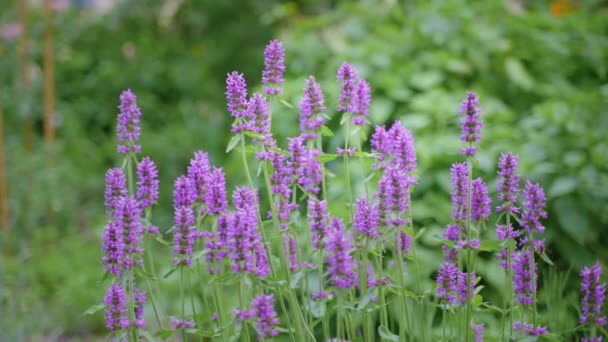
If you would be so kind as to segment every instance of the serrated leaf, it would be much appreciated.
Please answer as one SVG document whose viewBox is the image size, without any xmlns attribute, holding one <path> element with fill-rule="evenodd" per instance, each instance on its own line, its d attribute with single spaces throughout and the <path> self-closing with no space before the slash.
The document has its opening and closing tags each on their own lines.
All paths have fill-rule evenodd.
<svg viewBox="0 0 608 342">
<path fill-rule="evenodd" d="M 320 131 L 322 136 L 325 136 L 330 137 L 334 135 L 333 131 L 329 128 L 326 126 L 321 126 Z"/>
<path fill-rule="evenodd" d="M 483 240 L 480 244 L 479 250 L 489 252 L 501 251 L 504 247 L 503 246 L 503 242 L 499 240 Z"/>
<path fill-rule="evenodd" d="M 316 157 L 316 161 L 317 160 L 322 163 L 326 163 L 338 157 L 340 155 L 334 154 L 323 154 Z"/>
<path fill-rule="evenodd" d="M 242 137 L 242 135 L 240 134 L 236 134 L 238 135 L 233 136 L 229 142 L 226 149 L 226 153 L 228 153 L 234 149 L 240 141 L 240 140 Z"/>
<path fill-rule="evenodd" d="M 155 337 L 159 337 L 162 339 L 166 339 L 171 336 L 173 335 L 174 331 L 173 329 L 165 329 L 163 328 L 155 333 L 154 335 Z"/>
<path fill-rule="evenodd" d="M 86 310 L 83 314 L 84 315 L 90 315 L 94 314 L 99 311 L 105 309 L 106 305 L 104 303 L 100 303 L 92 306 Z"/>
<path fill-rule="evenodd" d="M 382 325 L 378 327 L 378 332 L 381 338 L 386 339 L 392 341 L 396 341 L 396 342 L 400 341 L 399 336 L 393 333 L 386 327 Z"/>
</svg>

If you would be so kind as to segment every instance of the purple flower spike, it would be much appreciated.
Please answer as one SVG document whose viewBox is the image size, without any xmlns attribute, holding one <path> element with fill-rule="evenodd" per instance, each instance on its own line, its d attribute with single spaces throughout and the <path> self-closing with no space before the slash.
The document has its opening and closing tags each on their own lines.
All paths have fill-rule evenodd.
<svg viewBox="0 0 608 342">
<path fill-rule="evenodd" d="M 157 168 L 153 161 L 148 157 L 144 157 L 137 166 L 137 197 L 142 207 L 145 208 L 149 207 L 156 203 L 159 197 L 158 188 L 159 190 L 158 172 Z"/>
<path fill-rule="evenodd" d="M 135 317 L 135 321 L 134 325 L 138 328 L 142 329 L 145 325 L 144 314 L 144 307 L 146 299 L 146 293 L 140 290 L 136 287 L 134 287 L 134 296 L 135 306 L 134 311 Z"/>
<path fill-rule="evenodd" d="M 228 206 L 226 191 L 226 182 L 224 173 L 222 168 L 214 168 L 210 173 L 208 181 L 208 187 L 206 192 L 205 197 L 207 208 L 210 213 L 217 214 L 225 212 L 227 210 Z"/>
<path fill-rule="evenodd" d="M 340 112 L 345 112 L 353 114 L 357 111 L 358 98 L 357 89 L 358 76 L 353 66 L 345 62 L 338 70 L 337 75 L 337 80 L 342 82 L 340 90 L 340 96 L 338 110 Z"/>
<path fill-rule="evenodd" d="M 504 212 L 508 214 L 519 213 L 519 209 L 516 205 L 519 189 L 519 176 L 516 171 L 519 161 L 519 157 L 509 152 L 500 156 L 498 166 L 499 170 L 498 172 L 499 178 L 497 182 L 497 186 L 499 193 L 498 197 L 501 204 L 495 209 L 500 213 Z"/>
<path fill-rule="evenodd" d="M 119 284 L 113 283 L 108 290 L 104 298 L 104 303 L 106 306 L 105 316 L 106 320 L 106 326 L 109 331 L 113 331 L 125 329 L 129 328 L 129 324 L 125 293 L 123 287 Z"/>
<path fill-rule="evenodd" d="M 411 244 L 411 236 L 406 233 L 402 231 L 401 230 L 396 238 L 396 247 L 401 249 L 401 253 L 404 255 L 408 255 Z"/>
<path fill-rule="evenodd" d="M 397 168 L 402 169 L 406 172 L 409 173 L 415 170 L 417 166 L 417 161 L 414 146 L 414 140 L 410 131 L 402 126 L 400 121 L 396 121 L 391 127 L 388 133 L 392 141 L 391 151 L 394 159 L 394 167 Z"/>
<path fill-rule="evenodd" d="M 471 329 L 474 331 L 475 335 L 475 342 L 483 342 L 484 330 L 485 325 L 483 323 L 477 324 L 471 323 Z"/>
<path fill-rule="evenodd" d="M 289 267 L 292 272 L 296 272 L 299 268 L 297 253 L 297 248 L 296 241 L 292 236 L 283 235 L 283 246 L 285 254 L 289 256 Z"/>
<path fill-rule="evenodd" d="M 254 327 L 255 326 L 258 336 L 257 335 L 258 340 L 262 340 L 266 338 L 278 335 L 279 331 L 276 326 L 279 324 L 279 319 L 274 308 L 274 297 L 273 293 L 268 295 L 259 295 L 254 298 L 251 303 L 251 311 L 253 314 L 253 318 L 255 321 Z"/>
<path fill-rule="evenodd" d="M 329 267 L 329 271 L 332 275 L 332 282 L 336 287 L 344 289 L 354 287 L 357 281 L 357 276 L 354 272 L 354 262 L 351 254 L 354 249 L 350 237 L 345 232 L 343 222 L 337 218 L 333 218 L 330 232 L 328 238 L 327 248 L 329 252 L 327 260 Z"/>
<path fill-rule="evenodd" d="M 460 121 L 462 132 L 461 140 L 469 145 L 461 150 L 461 154 L 471 156 L 475 154 L 477 148 L 472 145 L 480 140 L 481 130 L 483 125 L 480 119 L 481 111 L 477 106 L 479 105 L 479 97 L 473 92 L 467 92 L 467 96 L 461 106 L 459 113 L 462 117 Z"/>
<path fill-rule="evenodd" d="M 309 197 L 308 202 L 308 220 L 312 236 L 312 246 L 316 249 L 325 249 L 325 241 L 328 235 L 329 229 L 329 215 L 327 209 L 327 202 L 319 200 L 313 197 Z"/>
<path fill-rule="evenodd" d="M 444 239 L 456 243 L 460 240 L 460 227 L 456 224 L 449 224 L 444 230 Z M 452 262 L 456 262 L 458 253 L 458 248 L 453 248 L 449 246 L 444 244 L 442 248 L 446 260 Z"/>
<path fill-rule="evenodd" d="M 106 210 L 106 215 L 112 215 L 115 209 L 116 202 L 119 197 L 127 196 L 126 182 L 126 178 L 124 172 L 121 168 L 112 168 L 107 171 L 105 181 L 105 196 L 104 203 Z"/>
<path fill-rule="evenodd" d="M 371 99 L 371 91 L 369 83 L 362 79 L 359 79 L 356 88 L 356 98 L 357 102 L 354 104 L 355 108 L 353 115 L 352 121 L 353 125 L 361 126 L 365 124 L 366 118 L 369 114 L 369 110 Z"/>
<path fill-rule="evenodd" d="M 440 265 L 437 276 L 437 286 L 436 295 L 438 299 L 442 299 L 450 303 L 455 304 L 457 303 L 457 298 L 455 294 L 458 286 L 458 279 L 459 271 L 455 264 L 449 262 L 445 262 Z"/>
<path fill-rule="evenodd" d="M 210 166 L 207 152 L 202 151 L 198 151 L 194 153 L 194 158 L 190 160 L 187 172 L 187 176 L 191 181 L 194 189 L 195 195 L 195 201 L 198 203 L 205 203 L 205 196 L 207 188 L 207 179 L 209 176 L 210 170 Z"/>
<path fill-rule="evenodd" d="M 195 242 L 198 235 L 195 226 L 195 219 L 193 210 L 189 207 L 183 206 L 179 207 L 175 208 L 174 219 L 174 236 L 173 243 L 174 241 L 173 253 L 177 255 L 173 260 L 174 265 L 181 264 L 191 267 L 191 258 Z"/>
<path fill-rule="evenodd" d="M 267 137 L 270 133 L 270 120 L 269 115 L 268 104 L 266 100 L 262 95 L 258 93 L 254 93 L 248 103 L 247 111 L 251 117 L 251 121 L 248 128 L 252 132 L 260 134 Z"/>
<path fill-rule="evenodd" d="M 255 214 L 257 204 L 259 201 L 257 191 L 253 191 L 248 188 L 237 187 L 233 193 L 233 200 L 234 204 L 237 209 L 248 210 L 253 210 Z"/>
<path fill-rule="evenodd" d="M 527 181 L 523 193 L 524 203 L 523 205 L 524 209 L 522 214 L 521 223 L 528 233 L 531 233 L 536 230 L 540 233 L 543 233 L 545 228 L 540 221 L 541 218 L 547 218 L 547 212 L 545 211 L 546 197 L 544 192 L 540 185 L 531 183 L 532 182 Z"/>
<path fill-rule="evenodd" d="M 269 95 L 278 95 L 282 93 L 281 84 L 283 84 L 284 80 L 283 76 L 286 69 L 285 64 L 285 52 L 282 43 L 278 40 L 272 40 L 266 47 L 264 54 L 265 58 L 264 60 L 265 68 L 262 75 L 262 83 L 265 85 L 264 92 Z"/>
<path fill-rule="evenodd" d="M 324 104 L 324 96 L 320 86 L 316 81 L 314 77 L 310 76 L 306 81 L 303 97 L 300 104 L 300 128 L 302 132 L 302 136 L 306 139 L 314 139 L 316 136 L 316 131 L 323 125 L 325 120 L 323 116 L 326 112 L 326 108 Z"/>
<path fill-rule="evenodd" d="M 531 259 L 530 249 L 517 253 L 513 261 L 513 283 L 514 289 L 517 295 L 517 302 L 526 305 L 533 305 L 533 294 L 536 290 L 536 282 L 533 282 L 532 276 Z M 536 272 L 537 265 L 534 262 L 534 272 Z"/>
<path fill-rule="evenodd" d="M 120 111 L 117 121 L 117 136 L 119 144 L 117 150 L 119 154 L 126 154 L 130 152 L 135 153 L 141 153 L 141 145 L 137 144 L 140 136 L 140 119 L 142 114 L 139 107 L 137 105 L 135 95 L 129 88 L 121 93 L 120 98 L 120 103 L 119 107 Z"/>
<path fill-rule="evenodd" d="M 173 200 L 173 204 L 174 208 L 185 206 L 189 207 L 195 202 L 196 196 L 196 192 L 195 185 L 192 180 L 192 179 L 184 175 L 177 177 L 174 183 Z"/>
<path fill-rule="evenodd" d="M 270 151 L 262 153 L 258 153 L 258 158 L 260 159 L 269 161 L 273 168 L 273 172 L 270 176 L 271 189 L 272 191 L 279 221 L 280 221 L 281 229 L 286 230 L 291 217 L 291 212 L 297 208 L 290 202 L 292 191 L 290 187 L 293 171 L 291 165 L 292 164 L 287 158 L 287 157 L 271 149 Z"/>
<path fill-rule="evenodd" d="M 466 221 L 467 217 L 468 188 L 468 169 L 466 163 L 454 163 L 451 168 L 450 172 L 453 191 L 451 196 L 452 198 L 452 211 L 451 218 L 458 221 Z"/>
<path fill-rule="evenodd" d="M 227 75 L 226 84 L 226 97 L 228 110 L 233 118 L 238 119 L 247 117 L 248 114 L 247 109 L 247 86 L 244 75 L 235 71 Z"/>
<path fill-rule="evenodd" d="M 405 211 L 409 210 L 410 204 L 409 190 L 416 182 L 415 178 L 398 169 L 388 169 L 383 175 L 378 184 L 376 196 L 378 200 L 380 216 L 380 226 L 390 226 L 399 227 L 405 223 L 403 218 Z"/>
<path fill-rule="evenodd" d="M 582 312 L 580 320 L 581 323 L 593 323 L 602 326 L 606 325 L 607 321 L 606 317 L 602 315 L 602 308 L 605 298 L 606 286 L 604 283 L 600 283 L 600 279 L 602 271 L 600 264 L 597 263 L 591 267 L 584 267 L 581 273 L 582 280 L 581 287 L 581 291 L 584 295 L 581 299 L 581 308 Z"/>
<path fill-rule="evenodd" d="M 124 258 L 125 248 L 122 235 L 123 233 L 120 225 L 118 221 L 110 221 L 105 227 L 103 235 L 103 249 L 104 255 L 102 259 L 102 264 L 106 266 L 107 271 L 117 276 L 120 276 L 122 272 L 121 266 Z"/>
<path fill-rule="evenodd" d="M 322 179 L 321 163 L 316 159 L 320 153 L 316 150 L 307 150 L 304 146 L 304 137 L 301 136 L 293 138 L 289 138 L 289 145 L 288 150 L 290 154 L 289 167 L 295 174 L 297 183 L 306 191 L 310 193 L 316 194 L 319 192 Z"/>
<path fill-rule="evenodd" d="M 488 194 L 487 187 L 485 183 L 481 178 L 477 178 L 471 182 L 471 216 L 472 220 L 477 221 L 487 221 L 489 217 L 491 212 L 491 208 L 490 204 L 491 200 Z"/>
<path fill-rule="evenodd" d="M 539 325 L 535 326 L 533 324 L 529 323 L 523 323 L 519 321 L 517 321 L 513 323 L 513 328 L 517 331 L 521 331 L 523 335 L 537 336 L 537 337 L 542 335 L 548 333 L 548 329 L 544 326 Z"/>
<path fill-rule="evenodd" d="M 519 234 L 518 231 L 514 230 L 513 227 L 511 223 L 508 224 L 510 225 L 497 225 L 496 230 L 496 234 L 499 240 L 503 241 L 508 239 L 512 239 L 516 238 Z"/>
<path fill-rule="evenodd" d="M 123 260 L 121 261 L 122 265 L 125 269 L 130 269 L 135 265 L 142 265 L 141 255 L 143 254 L 143 237 L 144 227 L 140 221 L 141 215 L 141 208 L 138 203 L 132 196 L 119 198 L 116 204 L 116 209 L 114 213 L 113 219 L 117 224 L 116 229 L 122 232 L 122 238 L 124 250 Z"/>
<path fill-rule="evenodd" d="M 379 231 L 380 215 L 378 206 L 370 204 L 367 198 L 361 198 L 356 202 L 355 207 L 354 230 L 358 233 L 370 238 L 376 238 L 380 235 Z"/>
</svg>

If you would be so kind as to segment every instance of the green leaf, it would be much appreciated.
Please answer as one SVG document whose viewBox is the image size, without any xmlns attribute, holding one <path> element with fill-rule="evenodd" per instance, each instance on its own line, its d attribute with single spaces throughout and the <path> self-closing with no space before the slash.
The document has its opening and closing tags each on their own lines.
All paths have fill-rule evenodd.
<svg viewBox="0 0 608 342">
<path fill-rule="evenodd" d="M 426 227 L 424 227 L 420 229 L 416 235 L 414 239 L 414 240 L 418 240 L 426 231 Z"/>
<path fill-rule="evenodd" d="M 375 289 L 371 289 L 367 291 L 367 293 L 363 297 L 357 306 L 356 310 L 361 310 L 365 308 L 370 302 L 372 297 L 376 296 L 377 294 L 377 290 Z"/>
<path fill-rule="evenodd" d="M 292 289 L 296 289 L 297 288 L 300 281 L 303 278 L 304 274 L 304 270 L 302 270 L 292 275 L 290 281 L 290 286 Z"/>
<path fill-rule="evenodd" d="M 279 102 L 284 105 L 288 107 L 289 108 L 293 108 L 291 109 L 295 108 L 294 106 L 285 100 L 281 99 L 279 99 Z"/>
<path fill-rule="evenodd" d="M 198 259 L 202 257 L 207 251 L 208 250 L 203 250 L 199 251 L 193 254 L 191 259 L 193 260 L 193 261 Z"/>
<path fill-rule="evenodd" d="M 199 329 L 198 329 L 191 328 L 186 330 L 187 333 L 203 337 L 214 337 L 215 335 L 215 333 Z"/>
<path fill-rule="evenodd" d="M 161 236 L 155 236 L 154 239 L 160 243 L 167 246 L 169 245 L 169 242 L 168 242 L 160 237 Z"/>
<path fill-rule="evenodd" d="M 386 339 L 392 341 L 396 341 L 396 342 L 400 341 L 399 336 L 394 334 L 386 327 L 382 325 L 378 327 L 378 332 L 381 338 Z"/>
<path fill-rule="evenodd" d="M 545 252 L 543 252 L 540 256 L 542 260 L 546 262 L 548 264 L 552 266 L 554 266 L 554 264 L 553 262 Z"/>
<path fill-rule="evenodd" d="M 162 277 L 166 279 L 167 278 L 174 273 L 177 269 L 177 268 L 178 267 L 174 266 Z"/>
<path fill-rule="evenodd" d="M 327 308 L 326 302 L 324 301 L 316 301 L 312 300 L 314 301 L 311 301 L 310 309 L 311 307 L 311 312 L 314 318 L 320 318 L 324 316 Z"/>
<path fill-rule="evenodd" d="M 105 309 L 106 305 L 104 303 L 100 303 L 92 306 L 86 310 L 83 314 L 84 315 L 92 315 L 101 310 Z"/>
<path fill-rule="evenodd" d="M 320 162 L 323 163 L 326 163 L 338 157 L 340 155 L 334 154 L 322 154 L 315 158 Z"/>
<path fill-rule="evenodd" d="M 101 278 L 97 283 L 97 285 L 99 285 L 103 283 L 110 275 L 110 272 L 106 270 Z"/>
<path fill-rule="evenodd" d="M 525 90 L 530 90 L 534 85 L 534 81 L 522 63 L 517 59 L 510 57 L 505 60 L 505 68 L 508 78 L 516 85 L 520 87 Z"/>
<path fill-rule="evenodd" d="M 498 240 L 483 240 L 480 244 L 479 250 L 488 252 L 492 252 L 499 251 L 503 249 L 502 241 Z"/>
<path fill-rule="evenodd" d="M 154 334 L 155 337 L 159 337 L 164 340 L 173 335 L 174 331 L 173 329 L 161 329 Z"/>
<path fill-rule="evenodd" d="M 245 135 L 251 138 L 258 139 L 258 140 L 262 140 L 264 138 L 262 134 L 257 133 L 249 131 L 247 131 L 246 130 Z"/>
<path fill-rule="evenodd" d="M 324 136 L 330 137 L 334 135 L 333 131 L 329 128 L 326 126 L 321 126 L 320 131 L 323 137 Z"/>
<path fill-rule="evenodd" d="M 148 274 L 142 270 L 140 269 L 136 269 L 136 274 L 141 278 L 151 280 L 156 280 L 156 277 L 152 276 L 153 275 Z"/>
<path fill-rule="evenodd" d="M 577 178 L 565 176 L 567 177 L 561 177 L 554 181 L 552 185 L 549 189 L 547 193 L 550 197 L 556 197 L 568 194 L 575 190 L 579 184 Z"/>
<path fill-rule="evenodd" d="M 233 136 L 229 142 L 227 146 L 226 153 L 228 153 L 234 149 L 240 141 L 241 138 L 243 137 L 242 134 L 238 134 L 234 136 Z"/>
</svg>

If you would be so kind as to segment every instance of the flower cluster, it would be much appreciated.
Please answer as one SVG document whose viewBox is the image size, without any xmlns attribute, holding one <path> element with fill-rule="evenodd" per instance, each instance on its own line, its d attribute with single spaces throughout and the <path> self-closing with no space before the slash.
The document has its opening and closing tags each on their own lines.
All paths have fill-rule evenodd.
<svg viewBox="0 0 608 342">
<path fill-rule="evenodd" d="M 116 130 L 119 144 L 117 149 L 119 154 L 136 153 L 141 153 L 141 147 L 138 143 L 140 135 L 140 125 L 141 111 L 137 104 L 135 95 L 129 88 L 120 95 L 120 100 L 121 102 L 119 106 L 120 112 L 118 115 L 117 126 Z"/>
<path fill-rule="evenodd" d="M 582 312 L 580 320 L 581 323 L 591 323 L 603 326 L 607 324 L 607 320 L 605 316 L 602 315 L 602 307 L 605 299 L 606 285 L 600 282 L 602 270 L 600 265 L 597 263 L 591 267 L 584 267 L 581 273 L 582 280 L 581 287 L 581 291 L 583 295 L 581 299 L 581 308 Z"/>
</svg>

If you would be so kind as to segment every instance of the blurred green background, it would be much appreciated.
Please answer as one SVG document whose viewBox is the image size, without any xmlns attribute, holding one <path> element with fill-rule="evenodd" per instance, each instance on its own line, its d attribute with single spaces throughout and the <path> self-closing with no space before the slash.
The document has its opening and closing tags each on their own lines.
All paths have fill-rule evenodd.
<svg viewBox="0 0 608 342">
<path fill-rule="evenodd" d="M 0 265 L 0 340 L 88 339 L 104 335 L 103 315 L 82 316 L 87 307 L 100 302 L 106 287 L 96 285 L 102 276 L 100 235 L 105 221 L 103 205 L 104 173 L 119 162 L 114 133 L 119 93 L 129 87 L 136 93 L 143 113 L 142 148 L 159 165 L 162 197 L 154 218 L 161 227 L 170 226 L 171 181 L 185 171 L 188 160 L 196 149 L 207 150 L 213 163 L 225 166 L 230 188 L 243 183 L 239 162 L 224 153 L 231 121 L 224 107 L 224 79 L 231 70 L 244 71 L 249 86 L 259 89 L 265 44 L 274 37 L 285 44 L 287 69 L 283 99 L 298 106 L 306 76 L 314 75 L 324 88 L 333 130 L 338 130 L 336 69 L 345 61 L 352 62 L 373 87 L 371 122 L 379 125 L 398 119 L 415 134 L 420 182 L 414 193 L 415 226 L 428 228 L 422 240 L 423 265 L 435 270 L 440 260 L 438 236 L 449 219 L 449 166 L 460 159 L 457 111 L 467 89 L 478 92 L 485 115 L 478 169 L 495 196 L 496 163 L 500 152 L 511 151 L 521 156 L 521 177 L 541 183 L 548 195 L 547 248 L 557 270 L 573 272 L 569 287 L 576 289 L 576 274 L 582 265 L 608 261 L 608 90 L 608 1 L 540 1 L 512 0 L 490 1 L 440 0 L 422 1 L 290 1 L 254 0 L 232 1 L 53 1 L 55 88 L 54 127 L 58 138 L 50 145 L 43 140 L 43 64 L 45 23 L 41 1 L 29 1 L 27 32 L 29 43 L 27 60 L 20 53 L 18 0 L 0 3 L 0 100 L 3 112 L 9 217 L 8 232 L 0 235 L 4 251 Z M 285 107 L 273 124 L 280 141 L 297 133 L 298 112 Z M 492 275 L 499 273 L 492 256 L 486 255 L 482 273 L 490 279 L 488 287 L 492 294 Z M 30 88 L 20 81 L 24 64 L 32 75 Z M 331 150 L 342 140 L 338 133 L 326 143 Z M 28 121 L 32 122 L 31 148 L 26 135 Z M 332 192 L 338 197 L 340 177 L 335 178 Z M 577 313 L 570 306 L 564 316 Z M 567 303 L 577 302 L 575 292 Z"/>
</svg>

